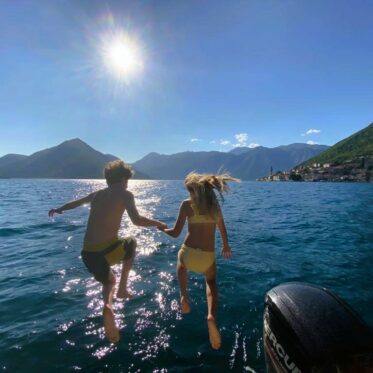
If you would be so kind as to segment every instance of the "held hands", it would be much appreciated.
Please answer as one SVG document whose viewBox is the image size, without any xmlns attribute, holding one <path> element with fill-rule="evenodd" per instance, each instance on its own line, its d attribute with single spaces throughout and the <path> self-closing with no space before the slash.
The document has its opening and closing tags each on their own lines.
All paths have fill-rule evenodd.
<svg viewBox="0 0 373 373">
<path fill-rule="evenodd" d="M 227 259 L 231 258 L 232 254 L 231 248 L 227 245 L 228 246 L 224 246 L 221 252 L 221 255 L 225 258 L 223 259 Z"/>
<path fill-rule="evenodd" d="M 49 217 L 53 217 L 54 213 L 62 214 L 64 212 L 59 208 L 55 209 L 54 207 L 53 209 L 49 210 L 48 215 Z"/>
<path fill-rule="evenodd" d="M 167 225 L 166 228 L 162 228 L 162 229 L 158 227 L 158 229 L 164 233 L 165 233 L 170 236 L 173 237 L 175 237 L 174 232 L 174 228 L 167 228 Z"/>
<path fill-rule="evenodd" d="M 164 231 L 166 231 L 164 230 L 168 228 L 167 224 L 166 224 L 159 222 L 160 223 L 156 226 L 158 230 Z"/>
</svg>

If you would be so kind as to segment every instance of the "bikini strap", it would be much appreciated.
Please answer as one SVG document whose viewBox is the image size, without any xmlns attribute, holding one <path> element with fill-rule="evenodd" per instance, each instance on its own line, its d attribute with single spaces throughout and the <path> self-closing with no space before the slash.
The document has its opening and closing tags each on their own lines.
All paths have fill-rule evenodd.
<svg viewBox="0 0 373 373">
<path fill-rule="evenodd" d="M 191 207 L 193 211 L 194 215 L 195 216 L 200 215 L 199 211 L 196 205 L 192 202 L 191 203 Z"/>
</svg>

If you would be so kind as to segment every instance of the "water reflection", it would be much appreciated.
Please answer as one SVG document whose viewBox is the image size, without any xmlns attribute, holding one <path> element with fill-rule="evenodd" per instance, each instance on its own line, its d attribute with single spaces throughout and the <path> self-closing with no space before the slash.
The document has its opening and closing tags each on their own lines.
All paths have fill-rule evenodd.
<svg viewBox="0 0 373 373">
<path fill-rule="evenodd" d="M 79 284 L 81 280 L 80 278 L 78 278 L 69 280 L 65 283 L 65 287 L 62 290 L 62 292 L 67 292 L 71 291 L 73 287 Z"/>
<path fill-rule="evenodd" d="M 249 363 L 248 354 L 249 356 L 248 350 L 253 349 L 251 350 L 255 350 L 257 360 L 261 354 L 261 339 L 259 336 L 259 330 L 254 328 L 248 338 L 245 328 L 245 325 L 237 325 L 237 323 L 234 327 L 234 339 L 231 352 L 229 358 L 229 366 L 230 370 L 235 371 L 242 365 L 243 369 L 240 370 L 251 372 L 253 373 L 257 372 L 253 368 L 248 365 Z"/>
<path fill-rule="evenodd" d="M 64 323 L 58 326 L 57 330 L 57 334 L 60 334 L 67 331 L 73 324 L 73 323 L 71 320 L 70 322 Z"/>
<path fill-rule="evenodd" d="M 98 348 L 97 350 L 92 353 L 92 356 L 96 357 L 97 359 L 101 359 L 107 355 L 108 354 L 114 351 L 116 348 L 112 343 L 110 346 L 106 346 Z"/>
</svg>

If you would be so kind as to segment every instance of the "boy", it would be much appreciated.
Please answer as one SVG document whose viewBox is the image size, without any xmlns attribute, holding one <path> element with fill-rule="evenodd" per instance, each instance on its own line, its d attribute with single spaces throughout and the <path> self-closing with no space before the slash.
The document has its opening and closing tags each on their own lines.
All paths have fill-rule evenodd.
<svg viewBox="0 0 373 373">
<path fill-rule="evenodd" d="M 130 298 L 131 295 L 127 288 L 128 275 L 134 260 L 136 245 L 136 241 L 134 237 L 118 238 L 118 232 L 125 209 L 134 225 L 147 227 L 154 226 L 160 229 L 168 228 L 162 222 L 144 217 L 139 214 L 136 207 L 133 194 L 127 190 L 128 181 L 133 175 L 131 168 L 121 160 L 117 160 L 108 163 L 105 167 L 104 172 L 108 187 L 104 189 L 94 192 L 83 198 L 68 203 L 58 208 L 50 209 L 48 216 L 53 217 L 54 213 L 62 214 L 66 210 L 73 209 L 84 204 L 91 203 L 91 208 L 84 239 L 82 254 L 82 259 L 89 272 L 93 274 L 96 280 L 103 284 L 102 292 L 104 301 L 103 318 L 106 337 L 113 343 L 118 342 L 120 338 L 118 329 L 116 325 L 112 305 L 112 300 L 115 283 L 115 276 L 109 267 L 123 260 L 121 276 L 117 293 L 117 298 Z"/>
</svg>

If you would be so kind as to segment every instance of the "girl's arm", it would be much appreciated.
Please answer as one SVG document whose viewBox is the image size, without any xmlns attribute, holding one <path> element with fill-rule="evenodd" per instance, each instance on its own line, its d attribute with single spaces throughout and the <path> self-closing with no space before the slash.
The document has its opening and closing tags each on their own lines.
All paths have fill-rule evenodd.
<svg viewBox="0 0 373 373">
<path fill-rule="evenodd" d="M 162 231 L 174 238 L 178 237 L 181 233 L 185 223 L 187 215 L 186 210 L 187 206 L 187 202 L 183 201 L 180 207 L 178 217 L 174 227 L 173 228 L 165 229 Z"/>
<path fill-rule="evenodd" d="M 226 259 L 230 258 L 232 255 L 231 249 L 229 245 L 228 239 L 227 232 L 223 216 L 220 210 L 218 217 L 217 224 L 217 225 L 220 232 L 223 244 L 222 253 L 221 251 L 222 256 Z"/>
<path fill-rule="evenodd" d="M 64 211 L 73 209 L 80 206 L 84 204 L 90 203 L 93 199 L 95 195 L 96 192 L 94 192 L 80 199 L 72 201 L 58 208 L 54 208 L 49 211 L 48 214 L 49 217 L 53 217 L 54 213 L 62 214 L 63 212 Z"/>
</svg>

